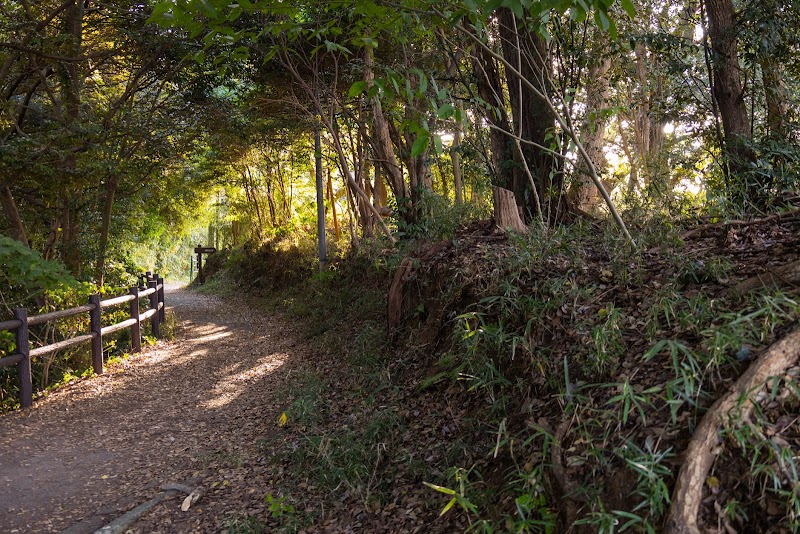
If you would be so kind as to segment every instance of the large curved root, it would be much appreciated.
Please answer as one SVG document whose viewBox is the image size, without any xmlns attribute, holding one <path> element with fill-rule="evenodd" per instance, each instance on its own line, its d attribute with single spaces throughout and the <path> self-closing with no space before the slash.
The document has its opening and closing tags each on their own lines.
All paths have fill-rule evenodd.
<svg viewBox="0 0 800 534">
<path fill-rule="evenodd" d="M 800 328 L 795 328 L 791 333 L 772 345 L 755 360 L 746 371 L 726 393 L 715 402 L 703 418 L 694 433 L 685 453 L 685 462 L 681 468 L 673 494 L 672 501 L 665 530 L 665 534 L 700 534 L 697 519 L 707 473 L 713 464 L 716 456 L 714 450 L 719 443 L 718 432 L 727 417 L 737 406 L 746 412 L 752 409 L 751 396 L 764 385 L 769 377 L 779 375 L 795 364 L 800 356 Z"/>
</svg>

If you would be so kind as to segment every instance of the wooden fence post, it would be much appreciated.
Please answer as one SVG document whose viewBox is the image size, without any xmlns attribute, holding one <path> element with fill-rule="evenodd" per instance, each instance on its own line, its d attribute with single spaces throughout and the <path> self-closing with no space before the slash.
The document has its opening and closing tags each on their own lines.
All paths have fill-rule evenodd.
<svg viewBox="0 0 800 534">
<path fill-rule="evenodd" d="M 156 275 L 157 282 L 160 287 L 157 292 L 158 296 L 158 303 L 160 308 L 159 313 L 159 322 L 165 322 L 165 318 L 164 293 L 164 280 L 161 276 Z"/>
<path fill-rule="evenodd" d="M 93 369 L 96 374 L 103 374 L 103 351 L 102 336 L 100 295 L 91 295 L 88 302 L 95 306 L 90 312 L 90 331 L 94 336 L 92 339 L 92 355 Z"/>
<path fill-rule="evenodd" d="M 158 338 L 160 334 L 159 323 L 159 315 L 158 311 L 151 316 L 151 321 L 152 333 L 154 337 Z M 150 308 L 157 310 L 158 308 L 158 298 L 157 291 L 155 291 L 149 295 Z M 157 280 L 150 280 L 148 283 L 149 288 L 157 288 Z"/>
<path fill-rule="evenodd" d="M 18 376 L 18 380 L 21 397 L 21 404 L 22 408 L 27 408 L 32 406 L 32 382 L 30 352 L 27 312 L 26 308 L 14 308 L 14 318 L 21 321 L 21 325 L 16 330 L 15 338 L 16 344 L 16 352 L 22 355 L 23 359 L 17 364 Z"/>
<path fill-rule="evenodd" d="M 197 253 L 197 257 L 198 277 L 199 283 L 202 284 L 204 283 L 205 279 L 203 271 L 202 257 L 202 253 Z"/>
<path fill-rule="evenodd" d="M 139 289 L 137 285 L 130 288 L 129 292 L 134 298 L 130 303 L 130 317 L 136 321 L 131 328 L 131 348 L 132 352 L 141 352 L 141 330 L 140 323 L 139 300 Z"/>
</svg>

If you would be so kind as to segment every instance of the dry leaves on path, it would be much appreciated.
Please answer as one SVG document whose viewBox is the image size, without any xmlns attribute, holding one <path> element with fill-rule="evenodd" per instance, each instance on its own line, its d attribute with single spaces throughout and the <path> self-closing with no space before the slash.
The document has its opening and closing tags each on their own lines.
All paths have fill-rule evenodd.
<svg viewBox="0 0 800 534">
<path fill-rule="evenodd" d="M 161 343 L 98 376 L 75 383 L 36 402 L 32 409 L 3 416 L 0 434 L 0 519 L 4 532 L 58 532 L 71 527 L 71 532 L 90 532 L 156 495 L 164 483 L 181 483 L 208 488 L 205 494 L 185 512 L 179 511 L 185 495 L 174 493 L 142 518 L 141 532 L 217 531 L 232 513 L 263 511 L 268 484 L 257 442 L 274 431 L 282 400 L 274 397 L 287 377 L 307 364 L 308 354 L 289 325 L 276 318 L 209 297 L 180 290 L 167 295 L 167 305 L 177 307 L 181 322 L 175 341 Z"/>
</svg>

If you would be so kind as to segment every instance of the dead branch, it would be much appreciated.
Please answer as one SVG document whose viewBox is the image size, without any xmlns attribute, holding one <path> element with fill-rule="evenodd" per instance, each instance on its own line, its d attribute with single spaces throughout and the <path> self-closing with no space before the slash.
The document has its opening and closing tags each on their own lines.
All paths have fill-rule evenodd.
<svg viewBox="0 0 800 534">
<path fill-rule="evenodd" d="M 723 423 L 733 410 L 744 405 L 743 410 L 749 410 L 752 403 L 751 396 L 764 385 L 768 377 L 782 374 L 786 369 L 794 365 L 800 355 L 800 328 L 796 328 L 791 333 L 772 345 L 755 360 L 729 391 L 715 402 L 700 422 L 685 452 L 686 461 L 681 468 L 675 487 L 665 531 L 666 534 L 700 534 L 697 518 L 707 474 L 714 462 L 716 455 L 715 449 L 719 442 L 718 432 Z"/>
<path fill-rule="evenodd" d="M 126 531 L 126 529 L 141 517 L 145 513 L 155 506 L 163 501 L 167 496 L 169 492 L 162 492 L 152 499 L 134 508 L 100 529 L 96 530 L 94 534 L 119 534 Z"/>
<path fill-rule="evenodd" d="M 776 213 L 762 218 L 750 220 L 733 220 L 715 223 L 704 224 L 687 231 L 681 234 L 681 239 L 685 240 L 697 234 L 700 234 L 714 229 L 725 228 L 732 226 L 738 226 L 743 227 L 755 225 L 777 220 L 783 222 L 795 219 L 800 213 L 800 207 L 781 213 Z"/>
<path fill-rule="evenodd" d="M 188 495 L 184 501 L 182 510 L 186 509 L 203 495 L 204 491 L 202 487 L 192 488 L 184 484 L 168 482 L 161 485 L 160 488 L 163 491 L 155 497 L 130 510 L 110 523 L 95 531 L 94 534 L 119 534 L 125 531 L 143 515 L 155 506 L 163 501 L 171 494 L 175 492 L 180 492 Z"/>
</svg>

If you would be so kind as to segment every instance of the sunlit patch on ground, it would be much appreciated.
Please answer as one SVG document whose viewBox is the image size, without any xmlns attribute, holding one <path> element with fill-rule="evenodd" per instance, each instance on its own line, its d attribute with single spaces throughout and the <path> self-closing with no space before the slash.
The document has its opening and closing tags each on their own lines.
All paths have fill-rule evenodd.
<svg viewBox="0 0 800 534">
<path fill-rule="evenodd" d="M 264 356 L 255 367 L 232 366 L 229 373 L 217 383 L 210 393 L 211 398 L 200 403 L 200 408 L 213 409 L 223 407 L 237 398 L 244 389 L 246 384 L 253 382 L 264 376 L 272 373 L 284 365 L 289 356 L 284 353 L 275 353 Z"/>
</svg>

